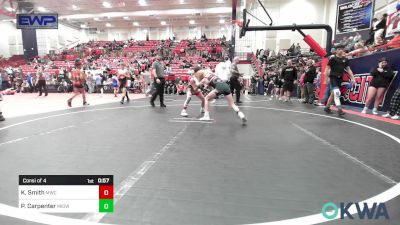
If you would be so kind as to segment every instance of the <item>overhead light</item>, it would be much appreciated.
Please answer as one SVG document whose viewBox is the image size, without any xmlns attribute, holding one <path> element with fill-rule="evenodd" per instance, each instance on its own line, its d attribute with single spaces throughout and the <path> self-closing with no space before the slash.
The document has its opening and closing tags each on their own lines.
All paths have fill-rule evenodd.
<svg viewBox="0 0 400 225">
<path fill-rule="evenodd" d="M 142 31 L 145 33 L 149 32 L 145 29 L 145 30 Z"/>
<path fill-rule="evenodd" d="M 78 7 L 76 5 L 72 5 L 73 10 L 78 10 Z"/>
<path fill-rule="evenodd" d="M 86 24 L 82 24 L 79 26 L 83 29 L 87 28 L 87 25 Z"/>
<path fill-rule="evenodd" d="M 189 24 L 193 24 L 191 25 L 195 24 L 195 21 L 194 20 L 190 20 L 189 23 Z"/>
<path fill-rule="evenodd" d="M 128 20 L 131 19 L 127 16 L 123 17 L 124 20 Z"/>
<path fill-rule="evenodd" d="M 110 23 L 106 23 L 106 27 L 111 27 L 111 24 Z"/>
<path fill-rule="evenodd" d="M 133 22 L 134 27 L 135 26 L 139 26 L 139 23 L 137 22 Z"/>
<path fill-rule="evenodd" d="M 101 20 L 97 17 L 93 18 L 95 21 L 99 21 Z"/>
<path fill-rule="evenodd" d="M 184 4 L 184 0 L 180 0 L 180 4 Z"/>
<path fill-rule="evenodd" d="M 225 20 L 224 19 L 220 19 L 219 22 L 220 24 L 224 24 L 225 22 Z"/>
<path fill-rule="evenodd" d="M 103 7 L 108 8 L 112 8 L 112 5 L 108 2 L 104 2 L 102 3 Z"/>
<path fill-rule="evenodd" d="M 41 12 L 46 12 L 46 9 L 43 7 L 38 7 L 37 10 Z"/>
<path fill-rule="evenodd" d="M 221 31 L 224 31 L 226 29 L 223 27 L 221 27 Z"/>
<path fill-rule="evenodd" d="M 147 4 L 145 0 L 139 0 L 138 2 L 140 6 L 146 6 Z"/>
<path fill-rule="evenodd" d="M 161 21 L 161 25 L 166 25 L 166 22 L 165 21 Z"/>
<path fill-rule="evenodd" d="M 224 3 L 224 0 L 217 0 L 217 3 Z"/>
</svg>

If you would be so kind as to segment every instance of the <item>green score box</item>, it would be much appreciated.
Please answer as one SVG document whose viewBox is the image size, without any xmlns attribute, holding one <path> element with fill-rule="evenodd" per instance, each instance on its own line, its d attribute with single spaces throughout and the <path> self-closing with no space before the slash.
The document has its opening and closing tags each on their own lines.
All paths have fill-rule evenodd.
<svg viewBox="0 0 400 225">
<path fill-rule="evenodd" d="M 114 210 L 114 206 L 113 199 L 100 199 L 99 202 L 99 212 L 102 213 L 106 213 L 113 212 Z"/>
</svg>

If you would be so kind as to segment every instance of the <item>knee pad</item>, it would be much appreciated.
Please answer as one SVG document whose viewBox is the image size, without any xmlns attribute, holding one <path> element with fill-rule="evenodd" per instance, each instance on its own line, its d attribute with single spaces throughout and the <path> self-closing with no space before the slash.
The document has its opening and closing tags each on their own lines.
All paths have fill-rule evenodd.
<svg viewBox="0 0 400 225">
<path fill-rule="evenodd" d="M 336 88 L 333 88 L 334 97 L 334 101 L 336 106 L 340 106 L 341 105 L 340 100 L 340 92 L 339 88 L 335 87 Z"/>
</svg>

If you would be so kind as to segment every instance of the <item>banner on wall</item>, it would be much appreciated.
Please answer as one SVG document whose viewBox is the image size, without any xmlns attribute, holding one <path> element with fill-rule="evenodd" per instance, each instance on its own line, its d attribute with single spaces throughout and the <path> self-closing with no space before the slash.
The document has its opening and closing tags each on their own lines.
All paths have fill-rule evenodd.
<svg viewBox="0 0 400 225">
<path fill-rule="evenodd" d="M 336 43 L 344 37 L 355 36 L 358 32 L 362 37 L 365 41 L 369 36 L 369 32 L 372 26 L 372 22 L 374 6 L 374 1 L 370 0 L 338 0 L 337 4 L 336 28 L 335 37 Z"/>
<path fill-rule="evenodd" d="M 395 35 L 395 32 L 400 31 L 400 0 L 397 0 L 399 1 L 393 3 L 388 6 L 388 14 L 387 25 L 386 36 L 387 38 L 392 37 Z"/>
<path fill-rule="evenodd" d="M 379 58 L 385 57 L 388 59 L 390 67 L 391 67 L 395 74 L 395 75 L 391 83 L 384 96 L 382 104 L 380 106 L 380 110 L 387 111 L 389 108 L 391 98 L 396 90 L 400 87 L 400 73 L 399 75 L 400 67 L 400 49 L 395 49 L 397 50 L 393 50 L 353 59 L 350 60 L 350 66 L 355 76 L 355 81 L 357 82 L 353 86 L 351 90 L 342 91 L 344 100 L 347 104 L 358 107 L 364 107 L 367 95 L 368 88 L 371 81 L 372 77 L 370 73 L 378 64 Z M 346 85 L 348 83 L 348 79 L 345 78 L 342 85 Z"/>
</svg>

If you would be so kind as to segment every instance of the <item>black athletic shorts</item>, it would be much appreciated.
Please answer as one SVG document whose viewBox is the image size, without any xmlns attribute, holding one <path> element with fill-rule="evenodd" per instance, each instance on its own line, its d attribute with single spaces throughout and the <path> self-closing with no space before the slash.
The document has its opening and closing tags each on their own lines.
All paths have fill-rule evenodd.
<svg viewBox="0 0 400 225">
<path fill-rule="evenodd" d="M 342 77 L 331 76 L 330 79 L 330 85 L 331 89 L 336 88 L 334 87 L 340 88 L 341 84 L 343 80 Z"/>
<path fill-rule="evenodd" d="M 293 81 L 285 81 L 283 84 L 283 91 L 288 91 L 292 92 L 294 90 L 294 86 Z"/>
<path fill-rule="evenodd" d="M 383 80 L 373 79 L 370 84 L 370 86 L 377 88 L 387 88 L 389 86 L 388 82 L 382 81 Z"/>
</svg>

